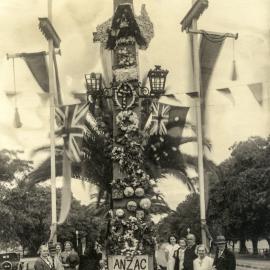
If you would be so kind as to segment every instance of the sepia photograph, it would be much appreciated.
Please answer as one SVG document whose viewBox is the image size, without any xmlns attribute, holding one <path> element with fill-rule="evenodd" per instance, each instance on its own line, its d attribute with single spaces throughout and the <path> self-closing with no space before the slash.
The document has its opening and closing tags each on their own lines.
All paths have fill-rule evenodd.
<svg viewBox="0 0 270 270">
<path fill-rule="evenodd" d="M 0 0 L 0 266 L 0 270 L 270 270 L 270 0 L 264 0 L 56 0 Z"/>
</svg>

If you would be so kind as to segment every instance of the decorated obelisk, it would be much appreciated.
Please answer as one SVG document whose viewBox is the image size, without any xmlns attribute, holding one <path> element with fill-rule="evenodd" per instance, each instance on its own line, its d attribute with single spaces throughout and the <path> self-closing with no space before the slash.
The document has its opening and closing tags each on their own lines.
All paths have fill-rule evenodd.
<svg viewBox="0 0 270 270">
<path fill-rule="evenodd" d="M 101 49 L 111 53 L 111 75 L 110 87 L 103 91 L 105 96 L 110 97 L 110 101 L 113 112 L 113 146 L 111 154 L 113 163 L 113 177 L 111 197 L 112 207 L 106 251 L 109 269 L 154 269 L 154 251 L 155 245 L 153 229 L 153 224 L 150 217 L 151 199 L 155 182 L 144 170 L 143 157 L 143 139 L 141 128 L 141 98 L 147 96 L 139 81 L 139 71 L 138 50 L 147 48 L 153 36 L 153 26 L 143 5 L 140 16 L 134 16 L 133 0 L 114 0 L 114 12 L 112 17 L 102 24 L 97 26 L 97 30 L 94 34 L 94 42 L 100 42 Z M 88 78 L 96 81 L 97 74 L 93 74 Z M 158 95 L 152 98 L 158 98 Z"/>
</svg>

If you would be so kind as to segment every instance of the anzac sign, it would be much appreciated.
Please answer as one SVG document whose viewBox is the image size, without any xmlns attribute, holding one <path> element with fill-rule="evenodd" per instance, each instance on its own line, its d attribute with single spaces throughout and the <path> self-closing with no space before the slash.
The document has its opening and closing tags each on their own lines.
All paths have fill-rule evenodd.
<svg viewBox="0 0 270 270">
<path fill-rule="evenodd" d="M 132 257 L 123 256 L 119 255 L 115 255 L 117 256 L 108 256 L 108 262 L 109 270 L 149 270 L 153 268 L 150 266 L 151 262 L 151 256 L 149 259 L 149 256 L 145 255 L 140 255 Z"/>
</svg>

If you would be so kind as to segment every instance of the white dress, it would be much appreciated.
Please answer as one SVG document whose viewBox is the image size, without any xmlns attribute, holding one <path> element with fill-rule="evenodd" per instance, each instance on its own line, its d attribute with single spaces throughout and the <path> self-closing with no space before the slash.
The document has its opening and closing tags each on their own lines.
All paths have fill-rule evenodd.
<svg viewBox="0 0 270 270">
<path fill-rule="evenodd" d="M 178 244 L 173 245 L 169 244 L 168 244 L 165 250 L 165 251 L 168 255 L 167 268 L 167 270 L 174 270 L 175 260 L 173 256 L 175 251 L 180 247 Z"/>
<path fill-rule="evenodd" d="M 213 259 L 210 257 L 209 256 L 205 256 L 202 260 L 200 258 L 196 258 L 193 262 L 194 270 L 212 270 L 213 263 Z"/>
</svg>

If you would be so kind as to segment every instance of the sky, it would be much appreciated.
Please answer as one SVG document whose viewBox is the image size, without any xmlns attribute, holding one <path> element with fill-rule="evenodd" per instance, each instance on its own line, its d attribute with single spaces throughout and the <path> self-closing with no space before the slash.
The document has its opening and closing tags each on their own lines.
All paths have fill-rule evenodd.
<svg viewBox="0 0 270 270">
<path fill-rule="evenodd" d="M 210 31 L 239 33 L 239 37 L 235 44 L 235 56 L 238 74 L 238 81 L 231 81 L 231 75 L 233 55 L 233 42 L 231 38 L 226 40 L 217 62 L 209 88 L 209 96 L 207 102 L 207 128 L 206 135 L 212 143 L 212 152 L 207 152 L 207 156 L 218 164 L 230 156 L 229 147 L 235 142 L 243 140 L 256 135 L 266 137 L 269 133 L 270 119 L 269 115 L 270 101 L 270 80 L 268 79 L 270 71 L 270 0 L 264 0 L 257 1 L 251 0 L 209 0 L 209 7 L 200 18 L 198 22 L 198 28 Z M 47 17 L 47 1 L 41 0 L 0 0 L 0 129 L 0 149 L 4 148 L 24 150 L 26 158 L 30 158 L 32 149 L 49 142 L 49 103 L 42 104 L 39 95 L 42 91 L 34 80 L 22 59 L 15 59 L 16 83 L 18 94 L 16 100 L 23 125 L 21 129 L 13 129 L 13 124 L 15 100 L 6 97 L 6 91 L 13 91 L 12 61 L 6 59 L 6 53 L 34 52 L 47 50 L 48 44 L 38 28 L 38 17 Z M 57 56 L 60 79 L 65 104 L 79 103 L 70 96 L 71 91 L 84 92 L 84 73 L 101 72 L 102 68 L 99 53 L 99 44 L 92 41 L 92 34 L 95 30 L 97 25 L 102 23 L 112 16 L 112 0 L 59 0 L 53 2 L 53 24 L 61 39 L 61 56 Z M 141 77 L 156 64 L 160 64 L 164 68 L 168 69 L 167 87 L 170 92 L 176 94 L 183 106 L 190 106 L 188 120 L 194 121 L 194 103 L 185 93 L 190 91 L 190 62 L 189 51 L 186 33 L 181 32 L 180 22 L 191 6 L 191 0 L 135 0 L 134 5 L 135 14 L 139 15 L 141 5 L 146 3 L 146 8 L 154 25 L 155 35 L 146 51 L 139 51 Z M 175 208 L 188 192 L 184 185 L 171 177 L 170 180 L 162 181 L 160 187 L 172 208 Z M 264 105 L 260 107 L 248 88 L 247 84 L 263 82 Z M 80 198 L 82 193 L 86 203 L 88 191 L 83 191 L 82 185 L 75 181 L 73 185 L 73 191 Z M 219 93 L 216 89 L 230 87 L 236 105 Z M 192 154 L 196 154 L 196 144 L 184 146 L 182 150 Z M 36 166 L 44 156 L 35 156 Z M 190 130 L 185 130 L 183 135 L 191 135 Z M 173 195 L 171 190 L 178 190 Z"/>
</svg>

